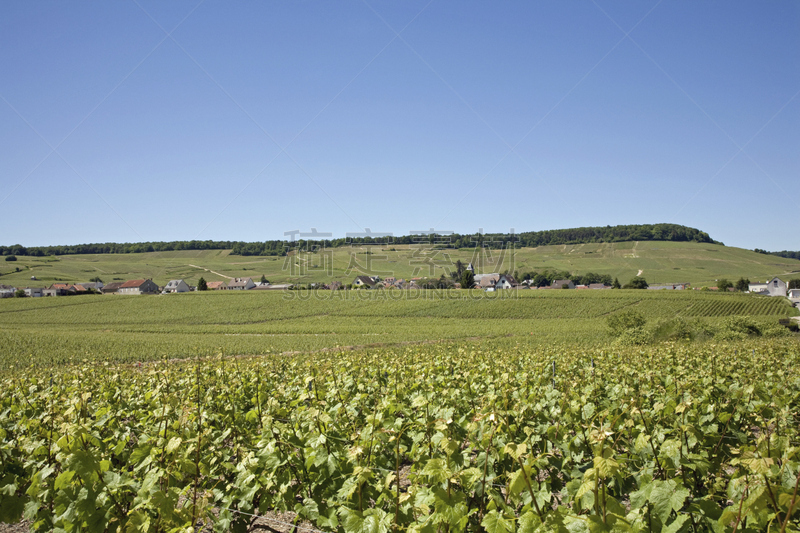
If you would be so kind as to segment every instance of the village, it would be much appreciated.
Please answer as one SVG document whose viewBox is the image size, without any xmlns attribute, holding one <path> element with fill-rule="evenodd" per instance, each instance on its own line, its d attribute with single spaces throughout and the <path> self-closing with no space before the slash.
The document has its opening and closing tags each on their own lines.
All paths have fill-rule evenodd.
<svg viewBox="0 0 800 533">
<path fill-rule="evenodd" d="M 224 281 L 205 282 L 202 277 L 198 286 L 189 285 L 184 279 L 170 280 L 166 285 L 160 286 L 150 279 L 138 279 L 113 282 L 106 284 L 98 280 L 80 283 L 55 283 L 45 287 L 17 287 L 0 284 L 0 298 L 23 297 L 56 297 L 86 294 L 121 295 L 148 295 L 186 293 L 197 291 L 271 291 L 312 289 L 316 290 L 375 289 L 391 289 L 412 290 L 446 288 L 462 289 L 462 283 L 439 278 L 418 277 L 407 280 L 390 276 L 385 277 L 364 275 L 357 275 L 349 285 L 337 280 L 327 283 L 313 283 L 303 286 L 289 283 L 271 284 L 264 276 L 257 282 L 251 277 L 237 277 Z M 490 292 L 513 289 L 526 290 L 607 290 L 620 287 L 604 283 L 576 284 L 572 279 L 554 279 L 548 284 L 537 286 L 532 278 L 519 281 L 512 275 L 505 273 L 476 274 L 473 264 L 469 263 L 464 270 L 471 274 L 468 279 L 473 279 L 473 285 L 467 288 Z M 789 284 L 777 277 L 763 282 L 747 282 L 747 291 L 741 287 L 739 291 L 756 295 L 788 298 L 794 306 L 800 307 L 800 288 L 789 288 Z M 650 290 L 726 290 L 732 292 L 738 290 L 731 286 L 721 289 L 714 287 L 693 288 L 690 283 L 663 283 L 638 287 Z"/>
</svg>

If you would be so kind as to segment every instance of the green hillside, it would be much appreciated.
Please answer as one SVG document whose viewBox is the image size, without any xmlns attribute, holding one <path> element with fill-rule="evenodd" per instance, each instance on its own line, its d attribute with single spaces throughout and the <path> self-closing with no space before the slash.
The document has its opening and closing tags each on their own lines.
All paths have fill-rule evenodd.
<svg viewBox="0 0 800 533">
<path fill-rule="evenodd" d="M 0 283 L 18 286 L 44 286 L 56 281 L 83 282 L 98 276 L 105 282 L 149 277 L 161 286 L 171 279 L 181 278 L 194 285 L 202 275 L 207 281 L 246 276 L 259 278 L 264 274 L 271 283 L 289 282 L 298 283 L 341 281 L 349 284 L 357 274 L 403 277 L 435 277 L 452 270 L 455 262 L 474 263 L 478 273 L 511 271 L 521 274 L 532 271 L 563 270 L 576 274 L 591 272 L 610 275 L 624 282 L 641 272 L 650 284 L 688 282 L 696 286 L 714 286 L 717 279 L 726 278 L 734 281 L 740 277 L 763 281 L 777 275 L 787 279 L 800 278 L 800 261 L 738 248 L 705 243 L 654 241 L 545 246 L 510 250 L 484 249 L 479 254 L 475 248 L 444 250 L 404 245 L 341 247 L 318 252 L 294 253 L 287 257 L 237 256 L 226 250 L 178 251 L 131 254 L 95 254 L 40 257 L 20 256 L 16 262 L 0 262 Z"/>
</svg>

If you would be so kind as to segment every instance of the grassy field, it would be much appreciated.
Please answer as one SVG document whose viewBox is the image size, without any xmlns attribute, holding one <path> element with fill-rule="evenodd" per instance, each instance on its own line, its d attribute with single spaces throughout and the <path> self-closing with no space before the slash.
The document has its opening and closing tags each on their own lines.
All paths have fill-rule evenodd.
<svg viewBox="0 0 800 533">
<path fill-rule="evenodd" d="M 357 274 L 368 274 L 409 279 L 413 277 L 438 277 L 451 269 L 457 260 L 474 263 L 478 273 L 510 271 L 522 273 L 547 269 L 568 271 L 579 274 L 593 272 L 617 277 L 624 283 L 640 271 L 650 284 L 688 282 L 696 286 L 714 286 L 717 279 L 725 278 L 734 281 L 740 277 L 763 281 L 777 275 L 789 279 L 800 276 L 800 261 L 761 254 L 742 249 L 708 244 L 648 241 L 605 244 L 568 245 L 518 249 L 504 253 L 495 249 L 488 254 L 476 254 L 474 249 L 434 251 L 404 246 L 344 247 L 318 253 L 306 253 L 288 257 L 254 257 L 232 256 L 227 250 L 163 252 L 128 254 L 81 255 L 50 257 L 19 257 L 17 262 L 0 262 L 0 283 L 22 286 L 40 286 L 58 281 L 82 282 L 98 276 L 105 282 L 142 278 L 149 278 L 162 286 L 172 279 L 183 279 L 194 285 L 201 276 L 208 281 L 221 281 L 233 277 L 253 277 L 257 279 L 264 275 L 273 283 L 300 283 L 340 281 L 350 283 Z"/>
<path fill-rule="evenodd" d="M 130 362 L 220 354 L 243 355 L 303 352 L 359 347 L 372 347 L 447 341 L 500 340 L 505 343 L 602 345 L 610 342 L 605 318 L 625 310 L 635 310 L 651 324 L 678 318 L 713 325 L 726 316 L 743 315 L 775 324 L 779 318 L 797 313 L 785 299 L 736 294 L 723 294 L 689 291 L 553 291 L 395 291 L 356 291 L 216 292 L 150 296 L 83 296 L 56 298 L 10 299 L 0 300 L 0 359 L 8 368 L 32 363 L 43 365 L 98 360 Z"/>
</svg>

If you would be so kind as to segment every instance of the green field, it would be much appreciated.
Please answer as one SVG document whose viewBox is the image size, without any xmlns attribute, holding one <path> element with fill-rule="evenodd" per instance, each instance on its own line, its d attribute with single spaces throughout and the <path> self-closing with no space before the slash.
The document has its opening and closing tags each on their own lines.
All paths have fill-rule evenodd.
<svg viewBox="0 0 800 533">
<path fill-rule="evenodd" d="M 478 341 L 246 359 L 222 357 L 138 365 L 99 364 L 95 360 L 62 368 L 28 368 L 0 378 L 0 520 L 15 523 L 24 516 L 34 531 L 234 532 L 264 530 L 332 533 L 445 532 L 535 533 L 652 532 L 793 532 L 800 526 L 800 457 L 797 446 L 800 435 L 800 354 L 797 339 L 751 339 L 731 343 L 675 344 L 628 348 L 513 345 Z"/>
<path fill-rule="evenodd" d="M 491 294 L 480 291 L 372 291 L 213 292 L 150 296 L 87 296 L 0 300 L 0 359 L 7 369 L 26 364 L 48 365 L 86 360 L 126 361 L 130 362 L 224 354 L 233 355 L 272 354 L 448 341 L 501 340 L 505 343 L 602 345 L 611 342 L 607 332 L 606 317 L 624 310 L 635 310 L 653 325 L 678 318 L 712 326 L 725 316 L 744 315 L 772 324 L 797 312 L 786 299 L 694 291 L 500 291 Z"/>
<path fill-rule="evenodd" d="M 397 246 L 341 247 L 318 253 L 303 253 L 289 257 L 232 256 L 227 250 L 162 252 L 130 254 L 75 255 L 52 257 L 19 257 L 17 262 L 0 262 L 0 283 L 18 286 L 41 286 L 55 281 L 82 282 L 98 276 L 105 282 L 143 278 L 153 279 L 160 286 L 172 279 L 184 279 L 192 285 L 202 276 L 208 281 L 222 281 L 232 277 L 252 277 L 258 279 L 264 274 L 272 283 L 302 283 L 340 281 L 349 283 L 360 273 L 408 279 L 412 277 L 437 277 L 452 269 L 457 260 L 474 263 L 478 273 L 564 270 L 577 274 L 592 272 L 611 275 L 624 283 L 640 271 L 650 284 L 688 282 L 696 286 L 714 286 L 717 279 L 726 278 L 733 281 L 741 277 L 762 281 L 778 275 L 787 279 L 800 277 L 800 261 L 719 245 L 676 242 L 644 241 L 636 242 L 565 245 L 517 249 L 503 254 L 499 249 L 478 255 L 474 249 L 450 250 L 435 250 Z"/>
<path fill-rule="evenodd" d="M 387 533 L 391 531 L 525 533 L 797 531 L 800 501 L 796 488 L 800 479 L 800 340 L 778 321 L 798 313 L 787 300 L 736 293 L 631 290 L 577 291 L 352 290 L 348 291 L 223 291 L 151 296 L 86 296 L 0 300 L 0 523 L 25 520 L 32 531 L 180 532 L 269 530 L 332 533 Z M 636 319 L 617 338 L 610 335 L 609 320 Z"/>
</svg>

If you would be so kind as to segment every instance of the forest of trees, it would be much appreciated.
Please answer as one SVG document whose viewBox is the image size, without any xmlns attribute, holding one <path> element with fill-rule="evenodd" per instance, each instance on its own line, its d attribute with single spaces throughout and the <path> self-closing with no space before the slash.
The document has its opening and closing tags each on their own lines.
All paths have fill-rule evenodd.
<svg viewBox="0 0 800 533">
<path fill-rule="evenodd" d="M 786 258 L 795 259 L 800 260 L 800 251 L 778 251 L 774 252 L 764 252 L 773 255 L 774 255 Z M 760 250 L 755 250 L 758 251 Z"/>
<path fill-rule="evenodd" d="M 413 235 L 379 238 L 367 237 L 345 238 L 317 241 L 290 241 L 274 240 L 262 242 L 224 241 L 184 241 L 129 243 L 107 243 L 30 247 L 20 245 L 0 246 L 0 255 L 37 256 L 87 254 L 118 254 L 162 251 L 231 249 L 233 255 L 252 256 L 281 256 L 294 249 L 306 249 L 314 247 L 337 247 L 349 245 L 392 244 L 421 244 L 426 243 L 443 248 L 473 248 L 477 245 L 493 248 L 502 248 L 512 243 L 517 247 L 589 243 L 606 243 L 630 241 L 672 241 L 723 244 L 710 238 L 708 234 L 696 229 L 674 224 L 645 224 L 578 228 L 507 234 L 475 234 L 469 235 L 449 234 Z M 778 254 L 800 254 L 796 252 L 774 252 Z"/>
</svg>

